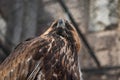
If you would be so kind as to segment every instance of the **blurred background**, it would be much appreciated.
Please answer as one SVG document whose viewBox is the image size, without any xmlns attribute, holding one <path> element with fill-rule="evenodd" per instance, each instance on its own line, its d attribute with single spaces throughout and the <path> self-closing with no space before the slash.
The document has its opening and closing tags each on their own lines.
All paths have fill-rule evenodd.
<svg viewBox="0 0 120 80">
<path fill-rule="evenodd" d="M 22 41 L 26 40 L 25 39 L 38 36 L 44 32 L 50 25 L 53 21 L 59 18 L 64 18 L 72 22 L 73 24 L 76 28 L 79 34 L 81 40 L 82 46 L 82 48 L 79 57 L 80 55 L 80 64 L 82 69 L 83 75 L 84 80 L 120 80 L 120 0 L 0 0 L 0 64 L 7 57 L 16 45 Z"/>
</svg>

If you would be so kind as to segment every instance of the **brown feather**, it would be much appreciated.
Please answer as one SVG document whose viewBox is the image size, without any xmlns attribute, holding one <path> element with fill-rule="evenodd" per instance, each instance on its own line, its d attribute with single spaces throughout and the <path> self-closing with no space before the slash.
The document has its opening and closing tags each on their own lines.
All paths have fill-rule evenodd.
<svg viewBox="0 0 120 80">
<path fill-rule="evenodd" d="M 65 26 L 63 26 L 63 23 L 58 21 L 53 22 L 53 23 L 50 27 L 45 33 L 40 36 L 36 38 L 31 39 L 23 42 L 19 44 L 11 54 L 0 66 L 0 80 L 80 80 L 80 75 L 78 63 L 78 54 L 77 54 L 80 48 L 80 41 L 77 33 L 75 29 L 72 25 L 72 24 L 65 20 L 64 19 Z M 60 25 L 57 25 L 58 24 Z"/>
</svg>

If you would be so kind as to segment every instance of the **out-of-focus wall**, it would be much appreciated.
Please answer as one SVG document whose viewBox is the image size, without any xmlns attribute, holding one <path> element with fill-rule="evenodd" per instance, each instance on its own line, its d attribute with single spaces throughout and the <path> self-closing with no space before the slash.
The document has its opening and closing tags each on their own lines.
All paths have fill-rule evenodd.
<svg viewBox="0 0 120 80">
<path fill-rule="evenodd" d="M 119 17 L 120 17 L 118 14 L 118 6 L 120 3 L 119 4 L 118 0 L 91 0 L 90 3 L 90 16 L 89 29 L 88 27 L 89 31 L 100 31 L 110 27 L 114 27 L 112 26 L 110 25 L 116 25 L 117 27 Z"/>
</svg>

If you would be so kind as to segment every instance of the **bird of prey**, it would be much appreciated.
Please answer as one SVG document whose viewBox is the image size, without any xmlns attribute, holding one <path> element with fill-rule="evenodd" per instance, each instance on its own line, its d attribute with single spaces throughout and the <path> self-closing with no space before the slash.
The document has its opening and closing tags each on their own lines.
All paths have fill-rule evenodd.
<svg viewBox="0 0 120 80">
<path fill-rule="evenodd" d="M 20 43 L 5 60 L 0 66 L 0 80 L 81 80 L 80 77 L 80 70 L 78 62 L 78 54 L 80 47 L 81 46 L 79 37 L 77 32 L 73 25 L 68 21 L 64 19 L 57 19 L 59 20 L 54 21 L 48 29 L 41 35 L 35 38 L 26 40 L 26 41 Z"/>
</svg>

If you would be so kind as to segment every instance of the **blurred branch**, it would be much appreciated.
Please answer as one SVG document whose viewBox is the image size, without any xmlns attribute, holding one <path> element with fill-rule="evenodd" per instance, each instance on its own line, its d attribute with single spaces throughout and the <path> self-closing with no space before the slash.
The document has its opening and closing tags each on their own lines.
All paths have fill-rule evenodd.
<svg viewBox="0 0 120 80">
<path fill-rule="evenodd" d="M 106 67 L 96 68 L 86 69 L 82 69 L 83 72 L 87 73 L 91 72 L 89 73 L 102 73 L 113 70 L 120 70 L 120 66 L 114 66 L 112 67 Z"/>
<path fill-rule="evenodd" d="M 20 42 L 20 41 L 32 36 L 35 36 L 37 24 L 37 18 L 38 4 L 38 0 L 13 0 L 11 1 L 7 0 L 9 1 L 5 0 L 1 0 L 0 7 L 1 13 L 3 13 L 2 16 L 6 15 L 5 16 L 5 20 L 7 21 L 7 29 L 6 33 L 7 31 L 5 38 L 6 36 L 6 41 L 8 37 L 10 39 L 9 42 L 11 42 L 15 44 L 15 45 Z M 6 42 L 8 42 L 7 40 Z"/>
<path fill-rule="evenodd" d="M 24 2 L 24 10 L 23 19 L 22 32 L 21 36 L 22 40 L 27 39 L 27 38 L 35 36 L 36 33 L 37 23 L 38 9 L 38 1 L 40 0 L 26 0 L 26 2 Z"/>
</svg>

